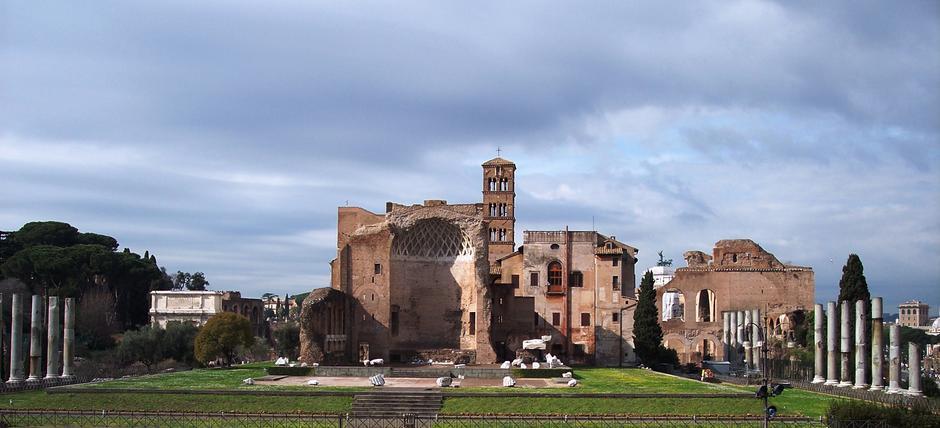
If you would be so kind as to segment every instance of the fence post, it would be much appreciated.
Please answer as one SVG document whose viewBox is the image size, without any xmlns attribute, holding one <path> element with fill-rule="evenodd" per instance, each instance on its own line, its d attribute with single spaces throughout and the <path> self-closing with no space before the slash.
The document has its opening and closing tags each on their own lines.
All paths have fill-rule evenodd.
<svg viewBox="0 0 940 428">
<path fill-rule="evenodd" d="M 338 427 L 341 428 L 343 427 L 344 421 L 344 417 L 342 414 L 338 414 L 340 415 L 337 415 L 338 421 Z"/>
</svg>

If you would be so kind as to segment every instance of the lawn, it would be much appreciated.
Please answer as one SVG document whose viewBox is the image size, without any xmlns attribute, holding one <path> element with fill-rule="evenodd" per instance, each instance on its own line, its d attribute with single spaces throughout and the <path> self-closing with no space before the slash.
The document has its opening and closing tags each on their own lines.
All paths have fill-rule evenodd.
<svg viewBox="0 0 940 428">
<path fill-rule="evenodd" d="M 314 396 L 188 395 L 178 394 L 116 393 L 99 394 L 87 393 L 46 394 L 42 392 L 25 392 L 5 395 L 0 408 L 115 410 L 145 410 L 219 412 L 316 413 L 341 413 L 349 411 L 352 397 Z M 759 415 L 763 404 L 755 398 L 568 398 L 542 397 L 451 397 L 445 399 L 442 414 L 610 415 Z M 754 389 L 727 384 L 711 384 L 639 369 L 579 368 L 574 371 L 581 384 L 575 388 L 512 389 L 499 387 L 454 389 L 455 392 L 562 393 L 575 395 L 585 393 L 626 393 L 647 394 L 690 393 L 695 394 L 752 393 Z M 257 363 L 225 369 L 201 369 L 184 372 L 168 373 L 75 386 L 75 388 L 115 388 L 181 390 L 263 390 L 358 391 L 372 388 L 243 385 L 242 379 L 262 377 L 267 363 Z M 781 397 L 771 399 L 782 415 L 815 417 L 823 415 L 833 397 L 789 388 Z"/>
<path fill-rule="evenodd" d="M 444 400 L 442 414 L 507 414 L 530 415 L 629 415 L 634 416 L 657 415 L 697 415 L 701 416 L 716 415 L 761 415 L 763 410 L 762 401 L 755 398 L 614 398 L 495 397 L 453 397 Z M 779 397 L 771 398 L 770 403 L 778 408 L 778 414 L 785 416 L 799 416 L 816 417 L 824 415 L 830 401 L 838 398 L 805 391 L 790 389 Z M 741 388 L 735 392 L 748 392 Z"/>
<path fill-rule="evenodd" d="M 74 393 L 50 394 L 40 391 L 30 391 L 3 395 L 0 405 L 0 409 L 36 409 L 81 410 L 138 411 L 214 412 L 266 413 L 346 413 L 351 407 L 353 397 L 331 396 L 299 397 L 295 396 L 283 397 L 232 395 L 195 395 L 173 394 L 121 393 L 92 394 L 88 393 Z"/>
</svg>

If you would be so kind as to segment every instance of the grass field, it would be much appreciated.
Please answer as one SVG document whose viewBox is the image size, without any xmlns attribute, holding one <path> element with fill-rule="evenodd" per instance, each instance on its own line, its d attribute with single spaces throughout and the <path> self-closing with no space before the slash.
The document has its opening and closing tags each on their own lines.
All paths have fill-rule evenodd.
<svg viewBox="0 0 940 428">
<path fill-rule="evenodd" d="M 343 413 L 350 409 L 352 398 L 327 396 L 297 397 L 234 395 L 202 395 L 130 393 L 114 393 L 100 394 L 78 393 L 49 394 L 33 391 L 4 395 L 0 408 L 36 409 L 143 410 L 218 412 L 311 413 Z M 630 398 L 476 397 L 452 397 L 444 400 L 443 414 L 608 415 L 759 415 L 763 407 L 758 399 L 704 398 Z M 462 388 L 456 391 L 551 393 L 579 394 L 588 393 L 752 393 L 753 389 L 727 384 L 711 384 L 639 369 L 580 368 L 574 371 L 581 384 L 575 388 L 530 389 L 484 388 Z M 357 388 L 242 385 L 243 378 L 263 376 L 265 364 L 260 363 L 225 369 L 206 369 L 154 375 L 76 386 L 74 388 L 118 388 L 180 390 L 320 390 L 347 391 L 368 390 L 372 388 Z M 782 415 L 815 417 L 824 414 L 829 402 L 838 398 L 790 388 L 783 396 L 771 399 Z"/>
</svg>

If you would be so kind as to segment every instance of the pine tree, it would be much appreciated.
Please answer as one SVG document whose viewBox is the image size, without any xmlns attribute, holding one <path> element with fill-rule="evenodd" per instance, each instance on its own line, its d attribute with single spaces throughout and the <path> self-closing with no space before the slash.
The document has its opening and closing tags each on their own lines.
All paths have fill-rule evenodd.
<svg viewBox="0 0 940 428">
<path fill-rule="evenodd" d="M 656 305 L 656 293 L 652 273 L 647 271 L 641 282 L 637 306 L 634 315 L 634 344 L 637 355 L 644 364 L 650 365 L 656 361 L 661 353 L 660 350 L 663 336 L 662 329 L 658 322 L 658 311 Z"/>
</svg>

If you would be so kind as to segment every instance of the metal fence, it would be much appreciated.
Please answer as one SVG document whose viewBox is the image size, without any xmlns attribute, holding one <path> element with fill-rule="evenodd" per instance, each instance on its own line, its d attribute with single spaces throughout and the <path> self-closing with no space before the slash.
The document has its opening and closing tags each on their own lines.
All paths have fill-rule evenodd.
<svg viewBox="0 0 940 428">
<path fill-rule="evenodd" d="M 360 417 L 348 415 L 254 414 L 234 414 L 212 413 L 196 414 L 149 412 L 38 411 L 0 411 L 0 427 L 52 426 L 97 427 L 242 427 L 270 428 L 295 427 L 405 428 L 432 427 L 472 428 L 487 427 L 521 428 L 525 427 L 592 428 L 635 427 L 665 428 L 693 426 L 703 428 L 736 427 L 762 427 L 762 421 L 757 419 L 688 417 L 682 418 L 568 417 L 432 416 L 404 415 L 396 418 L 380 417 Z M 821 421 L 809 419 L 791 419 L 787 420 L 772 420 L 768 426 L 794 428 L 819 428 L 827 426 Z M 832 426 L 844 428 L 888 428 L 884 423 L 874 423 L 867 421 L 851 421 Z"/>
</svg>

